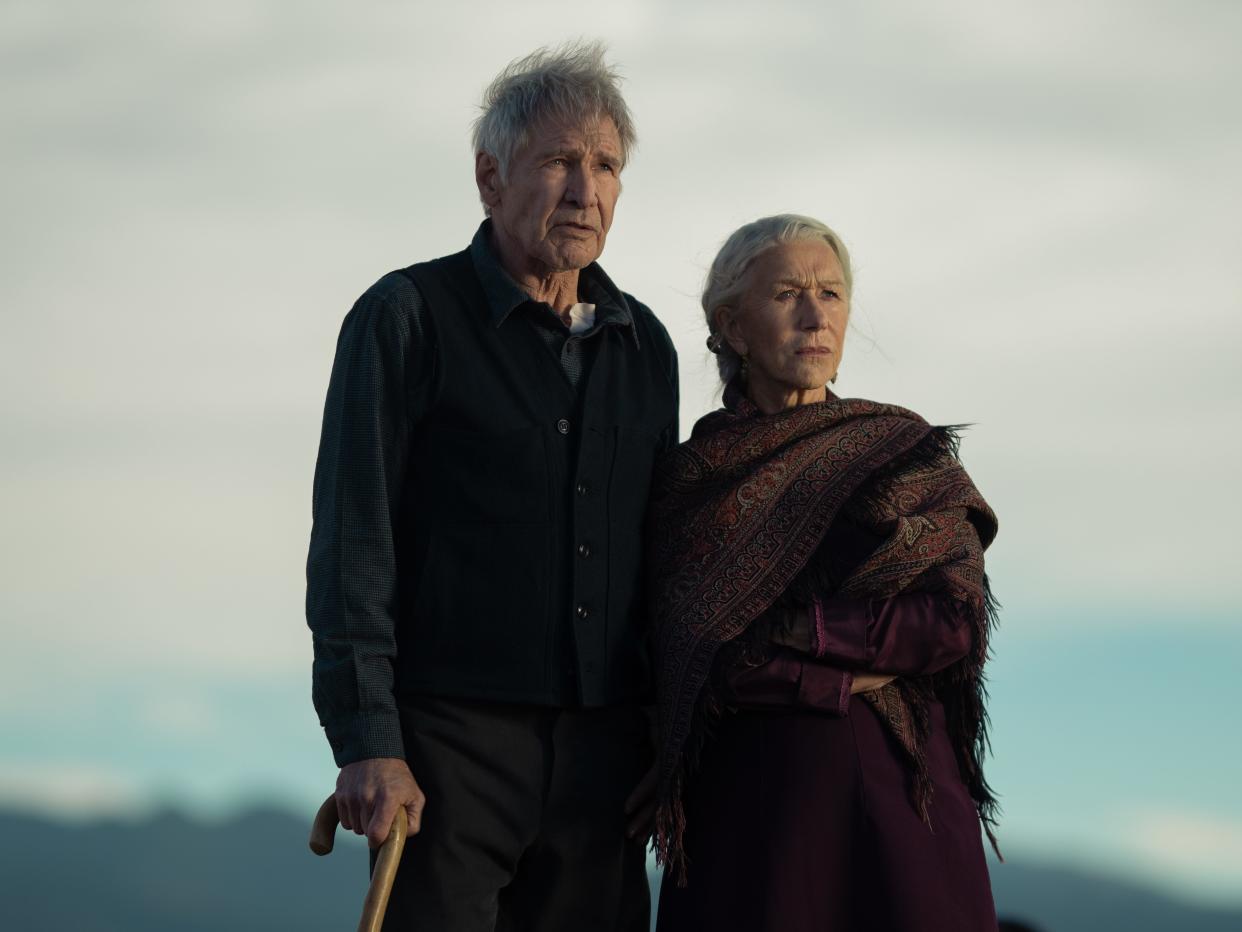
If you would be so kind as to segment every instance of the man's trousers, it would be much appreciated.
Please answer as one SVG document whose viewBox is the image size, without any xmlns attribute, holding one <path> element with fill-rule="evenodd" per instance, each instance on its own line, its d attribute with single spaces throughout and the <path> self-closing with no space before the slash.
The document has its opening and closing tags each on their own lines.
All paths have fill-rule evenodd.
<svg viewBox="0 0 1242 932">
<path fill-rule="evenodd" d="M 625 838 L 624 802 L 654 758 L 645 714 L 635 706 L 587 710 L 566 710 L 419 696 L 399 703 L 407 761 L 426 798 L 420 833 L 409 838 L 396 877 L 383 928 L 385 932 L 644 932 L 650 927 L 644 843 Z"/>
</svg>

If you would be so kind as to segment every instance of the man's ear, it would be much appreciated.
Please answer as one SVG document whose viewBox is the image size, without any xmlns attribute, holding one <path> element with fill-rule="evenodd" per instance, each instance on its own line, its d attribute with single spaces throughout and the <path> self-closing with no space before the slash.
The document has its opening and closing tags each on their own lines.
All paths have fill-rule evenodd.
<svg viewBox="0 0 1242 932">
<path fill-rule="evenodd" d="M 476 154 L 475 177 L 481 201 L 492 211 L 499 205 L 503 186 L 501 182 L 498 160 L 489 153 L 481 151 Z"/>
</svg>

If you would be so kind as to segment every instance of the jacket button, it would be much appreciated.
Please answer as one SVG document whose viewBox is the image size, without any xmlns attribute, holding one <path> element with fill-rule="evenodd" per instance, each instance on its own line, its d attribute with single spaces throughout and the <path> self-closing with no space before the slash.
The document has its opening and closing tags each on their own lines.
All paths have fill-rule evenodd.
<svg viewBox="0 0 1242 932">
<path fill-rule="evenodd" d="M 557 430 L 562 434 L 568 434 L 570 427 L 570 422 L 564 418 L 560 418 L 556 424 Z"/>
<path fill-rule="evenodd" d="M 576 615 L 578 619 L 585 620 L 589 617 L 590 613 L 586 606 L 579 604 L 576 609 Z"/>
<path fill-rule="evenodd" d="M 588 558 L 592 552 L 591 547 L 586 543 L 580 543 L 577 549 L 578 555 L 583 558 Z"/>
<path fill-rule="evenodd" d="M 579 496 L 585 497 L 588 493 L 588 486 L 584 483 L 578 483 L 576 487 L 576 491 Z"/>
</svg>

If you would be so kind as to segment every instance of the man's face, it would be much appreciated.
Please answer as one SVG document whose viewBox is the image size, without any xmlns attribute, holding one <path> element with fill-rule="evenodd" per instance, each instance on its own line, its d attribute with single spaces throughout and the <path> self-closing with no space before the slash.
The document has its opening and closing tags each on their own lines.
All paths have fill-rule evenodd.
<svg viewBox="0 0 1242 932">
<path fill-rule="evenodd" d="M 476 176 L 484 203 L 490 207 L 494 229 L 504 251 L 510 252 L 529 270 L 538 274 L 576 270 L 587 266 L 601 255 L 620 191 L 621 143 L 613 120 L 605 117 L 583 126 L 551 122 L 538 126 L 527 145 L 514 154 L 506 182 L 501 183 L 494 159 L 484 153 L 477 158 Z"/>
</svg>

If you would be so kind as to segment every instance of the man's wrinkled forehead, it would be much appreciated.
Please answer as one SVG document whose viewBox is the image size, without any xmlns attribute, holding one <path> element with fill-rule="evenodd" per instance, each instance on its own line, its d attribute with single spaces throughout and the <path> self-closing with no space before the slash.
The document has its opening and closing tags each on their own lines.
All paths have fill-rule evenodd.
<svg viewBox="0 0 1242 932">
<path fill-rule="evenodd" d="M 623 160 L 623 153 L 619 134 L 611 117 L 596 114 L 575 118 L 552 116 L 541 119 L 532 126 L 528 133 L 523 153 L 544 153 L 563 152 L 583 154 L 588 151 L 597 151 L 619 162 Z"/>
</svg>

